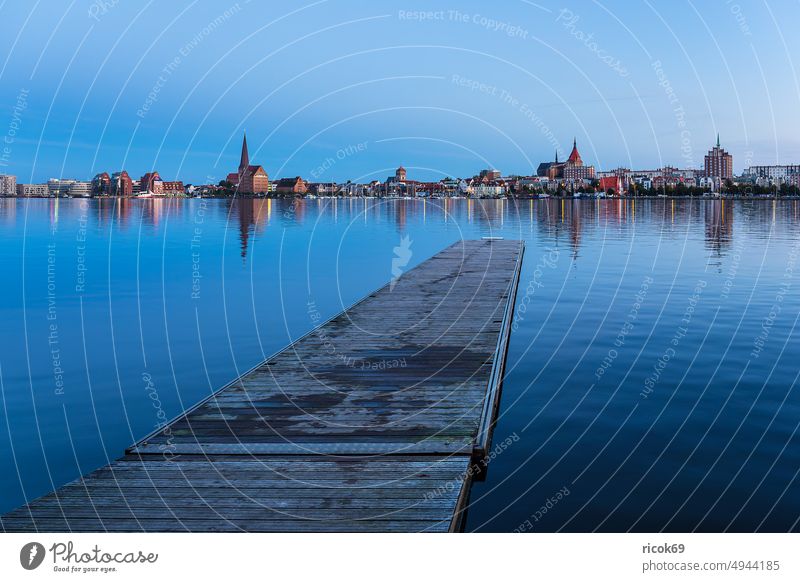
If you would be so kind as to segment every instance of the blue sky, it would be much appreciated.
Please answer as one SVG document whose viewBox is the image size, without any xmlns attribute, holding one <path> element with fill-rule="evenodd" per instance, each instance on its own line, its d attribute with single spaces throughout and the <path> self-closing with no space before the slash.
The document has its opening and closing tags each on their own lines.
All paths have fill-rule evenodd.
<svg viewBox="0 0 800 582">
<path fill-rule="evenodd" d="M 0 172 L 16 174 L 20 181 L 43 181 L 51 177 L 89 178 L 97 172 L 127 169 L 135 178 L 155 167 L 164 178 L 193 182 L 216 181 L 237 166 L 242 132 L 246 128 L 253 161 L 264 165 L 271 178 L 298 175 L 317 180 L 382 179 L 401 163 L 409 169 L 409 178 L 436 179 L 448 175 L 471 175 L 489 165 L 507 173 L 527 174 L 558 149 L 566 156 L 575 135 L 584 160 L 606 170 L 615 167 L 654 168 L 665 164 L 698 167 L 719 131 L 723 146 L 733 154 L 737 172 L 750 163 L 800 163 L 800 62 L 800 40 L 796 32 L 800 3 L 787 0 L 756 2 L 701 1 L 587 2 L 460 2 L 319 0 L 315 2 L 74 0 L 2 3 L 2 67 L 0 71 L 0 133 L 4 135 Z"/>
</svg>

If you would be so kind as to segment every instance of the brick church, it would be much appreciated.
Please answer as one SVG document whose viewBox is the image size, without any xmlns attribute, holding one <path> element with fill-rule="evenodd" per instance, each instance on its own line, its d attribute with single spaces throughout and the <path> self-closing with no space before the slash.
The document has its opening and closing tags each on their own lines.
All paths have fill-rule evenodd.
<svg viewBox="0 0 800 582">
<path fill-rule="evenodd" d="M 264 194 L 268 192 L 269 188 L 269 179 L 267 173 L 261 165 L 251 165 L 249 162 L 249 156 L 247 142 L 245 133 L 243 140 L 241 153 L 240 164 L 237 172 L 228 174 L 227 181 L 232 183 L 238 193 L 245 194 Z"/>
</svg>

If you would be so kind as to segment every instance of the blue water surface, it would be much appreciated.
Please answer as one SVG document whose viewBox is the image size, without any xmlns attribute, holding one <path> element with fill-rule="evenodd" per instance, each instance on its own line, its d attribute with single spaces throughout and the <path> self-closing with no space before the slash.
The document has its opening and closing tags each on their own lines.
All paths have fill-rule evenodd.
<svg viewBox="0 0 800 582">
<path fill-rule="evenodd" d="M 527 247 L 518 294 L 495 444 L 507 443 L 493 453 L 484 478 L 473 486 L 465 528 L 470 531 L 797 531 L 800 517 L 800 399 L 795 388 L 800 366 L 797 321 L 800 310 L 800 205 L 799 201 L 659 200 L 165 200 L 0 200 L 0 299 L 0 405 L 0 512 L 6 512 L 118 457 L 124 448 L 313 327 L 392 278 L 393 250 L 408 236 L 411 268 L 458 239 L 491 236 L 525 239 Z"/>
</svg>

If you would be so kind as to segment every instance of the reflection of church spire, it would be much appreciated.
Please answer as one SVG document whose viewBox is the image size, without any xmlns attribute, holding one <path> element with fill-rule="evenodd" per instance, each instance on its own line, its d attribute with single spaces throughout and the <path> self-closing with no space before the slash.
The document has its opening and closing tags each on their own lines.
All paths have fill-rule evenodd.
<svg viewBox="0 0 800 582">
<path fill-rule="evenodd" d="M 246 258 L 248 246 L 249 230 L 249 225 L 244 222 L 240 216 L 240 241 L 241 255 L 243 263 L 246 263 Z"/>
<path fill-rule="evenodd" d="M 249 233 L 250 227 L 253 223 L 253 211 L 252 200 L 240 200 L 237 205 L 239 221 L 241 255 L 243 263 L 245 263 L 248 249 L 249 239 Z M 243 156 L 246 156 L 246 144 L 245 142 Z"/>
</svg>

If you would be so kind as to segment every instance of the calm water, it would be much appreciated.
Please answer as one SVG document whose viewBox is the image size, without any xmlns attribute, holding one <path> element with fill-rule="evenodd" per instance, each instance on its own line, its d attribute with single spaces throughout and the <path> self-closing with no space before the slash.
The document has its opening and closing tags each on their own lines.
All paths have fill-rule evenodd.
<svg viewBox="0 0 800 582">
<path fill-rule="evenodd" d="M 393 249 L 405 235 L 411 239 L 412 267 L 461 237 L 498 236 L 524 238 L 527 244 L 495 443 L 509 438 L 510 446 L 492 460 L 486 479 L 473 487 L 467 529 L 482 531 L 646 531 L 797 530 L 800 516 L 800 398 L 795 386 L 800 368 L 797 321 L 800 310 L 800 206 L 799 202 L 641 201 L 421 201 L 309 200 L 305 202 L 193 200 L 0 200 L 1 336 L 0 511 L 7 511 L 119 456 L 126 446 L 312 327 L 309 302 L 324 316 L 334 314 L 391 278 Z"/>
</svg>

